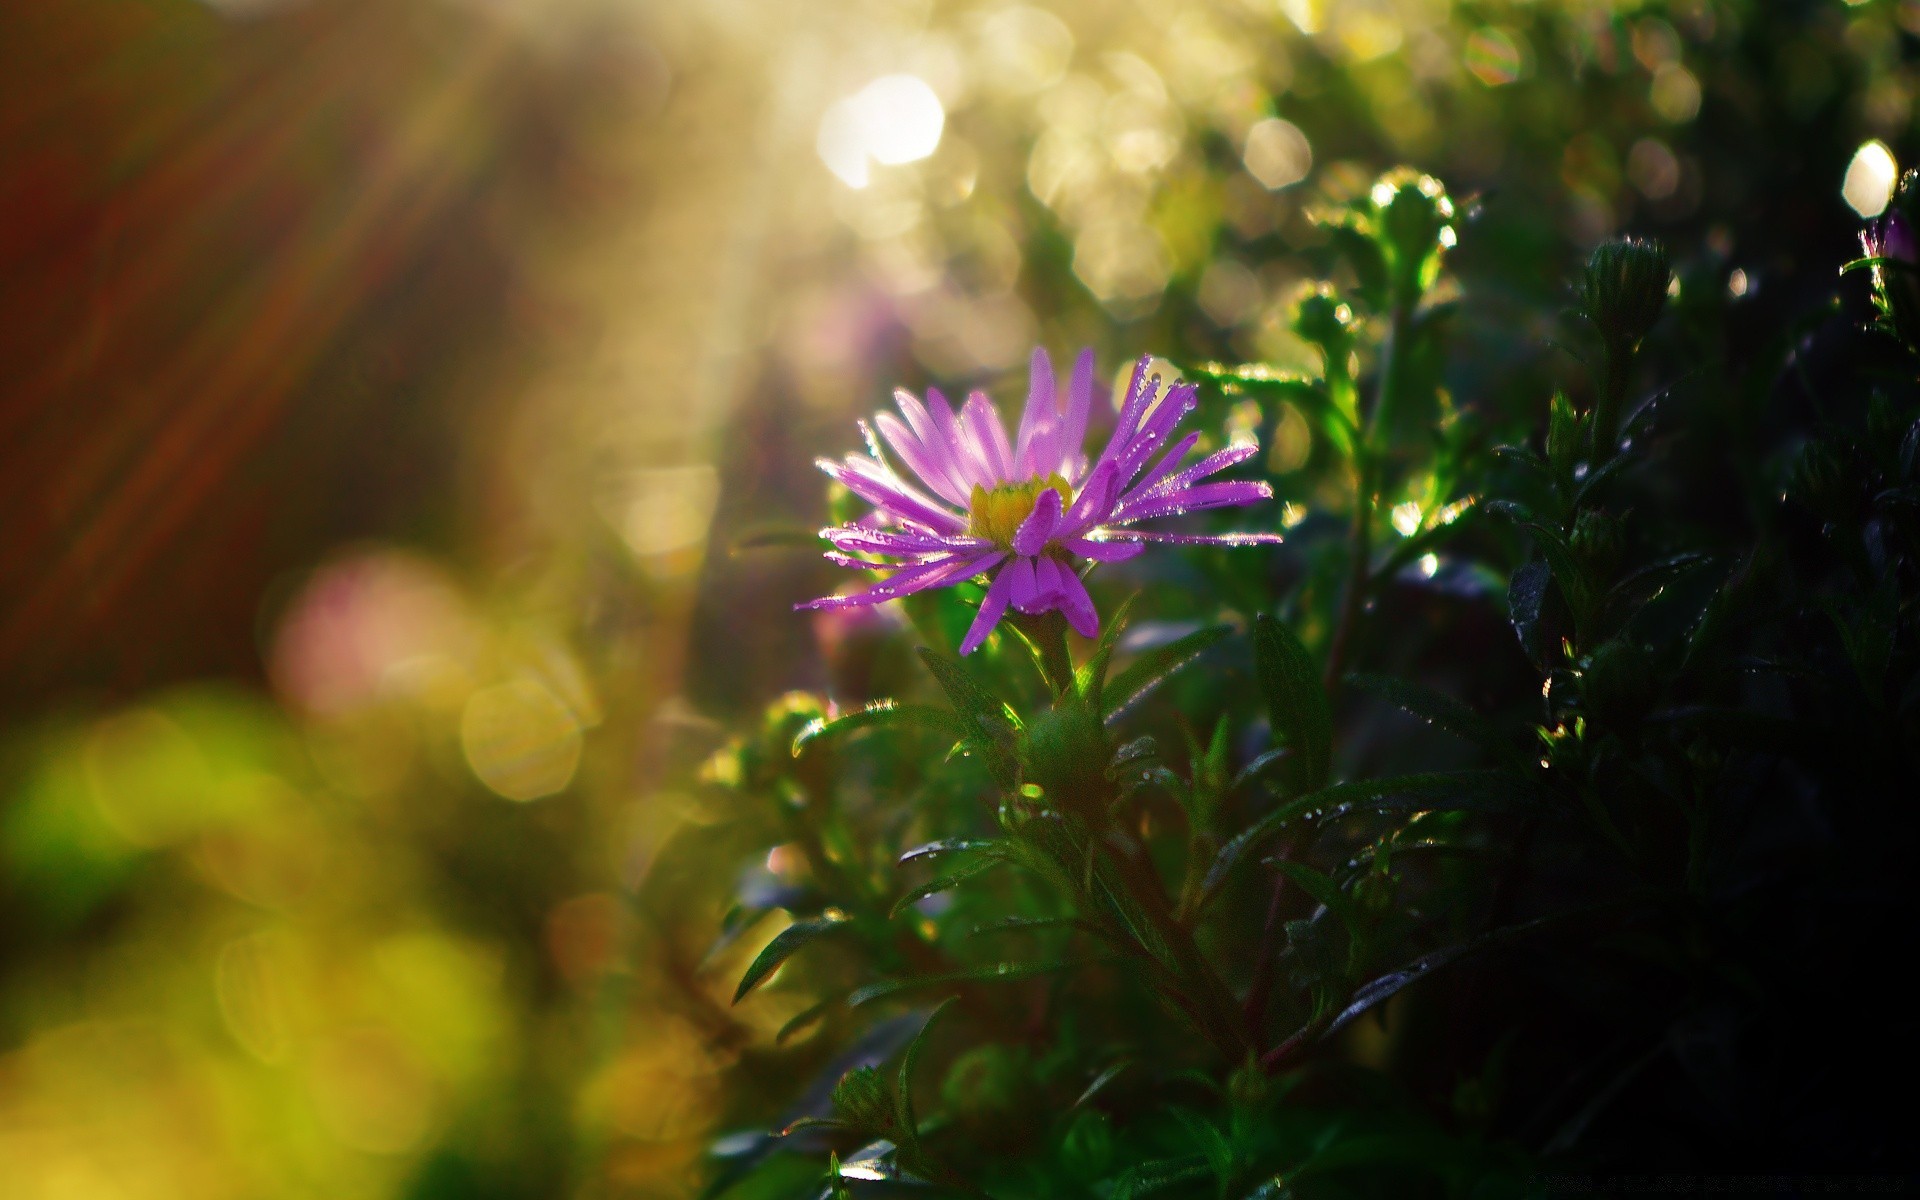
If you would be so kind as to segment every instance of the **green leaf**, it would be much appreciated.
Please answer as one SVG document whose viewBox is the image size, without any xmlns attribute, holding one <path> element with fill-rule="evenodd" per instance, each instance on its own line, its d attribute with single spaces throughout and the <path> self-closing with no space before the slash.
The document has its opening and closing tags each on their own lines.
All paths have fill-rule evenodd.
<svg viewBox="0 0 1920 1200">
<path fill-rule="evenodd" d="M 794 1035 L 820 1020 L 837 1002 L 839 998 L 835 997 L 819 1002 L 806 1008 L 791 1018 L 776 1032 L 775 1045 L 783 1045 Z"/>
<path fill-rule="evenodd" d="M 1584 629 L 1591 608 L 1592 588 L 1584 571 L 1566 539 L 1559 531 L 1541 522 L 1529 522 L 1526 527 L 1534 536 L 1537 546 L 1548 563 L 1554 578 L 1574 615 L 1576 628 Z"/>
<path fill-rule="evenodd" d="M 1216 625 L 1193 632 L 1144 654 L 1111 680 L 1104 690 L 1098 710 L 1105 721 L 1111 722 L 1160 684 L 1233 632 L 1229 625 Z"/>
<path fill-rule="evenodd" d="M 824 935 L 839 929 L 848 924 L 844 918 L 823 917 L 816 919 L 795 922 L 776 936 L 756 957 L 743 976 L 732 1000 L 736 1004 L 798 950 Z"/>
<path fill-rule="evenodd" d="M 1292 881 L 1342 923 L 1351 938 L 1357 943 L 1364 933 L 1360 915 L 1354 902 L 1332 878 L 1306 864 L 1282 860 L 1273 860 L 1273 864 Z"/>
<path fill-rule="evenodd" d="M 1099 711 L 1113 652 L 1122 633 L 1138 592 L 1124 600 L 1102 630 L 1093 654 L 1076 674 L 1076 690 L 1093 711 Z"/>
<path fill-rule="evenodd" d="M 816 718 L 800 730 L 792 745 L 793 757 L 798 757 L 813 743 L 841 737 L 866 729 L 900 725 L 929 729 L 959 740 L 968 736 L 968 727 L 952 713 L 927 705 L 903 704 L 887 699 L 876 701 L 861 709 L 830 720 Z"/>
<path fill-rule="evenodd" d="M 1694 675 L 1706 664 L 1716 658 L 1726 633 L 1745 600 L 1748 583 L 1752 579 L 1753 565 L 1751 559 L 1730 574 L 1714 592 L 1686 637 L 1686 644 L 1679 670 L 1682 675 Z"/>
<path fill-rule="evenodd" d="M 1550 662 L 1552 649 L 1548 644 L 1542 622 L 1549 590 L 1553 583 L 1551 570 L 1545 562 L 1534 559 L 1515 570 L 1510 580 L 1508 595 L 1509 617 L 1523 650 L 1534 665 L 1544 670 Z"/>
<path fill-rule="evenodd" d="M 1361 690 L 1379 697 L 1426 723 L 1475 744 L 1490 748 L 1503 748 L 1504 741 L 1492 724 L 1464 703 L 1435 689 L 1396 677 L 1366 673 L 1347 675 L 1347 681 Z"/>
<path fill-rule="evenodd" d="M 968 741 L 982 754 L 997 786 L 1010 791 L 1018 782 L 1018 767 L 1010 749 L 1011 732 L 1019 727 L 1018 716 L 971 677 L 958 661 L 926 647 L 920 647 L 919 655 L 955 707 L 959 718 L 966 728 Z"/>
<path fill-rule="evenodd" d="M 1295 752 L 1290 748 L 1282 747 L 1267 751 L 1259 755 L 1242 768 L 1229 784 L 1227 790 L 1230 793 L 1259 777 L 1270 768 L 1291 758 Z"/>
<path fill-rule="evenodd" d="M 930 1029 L 940 1017 L 958 998 L 950 996 L 935 1008 L 906 1048 L 898 1072 L 894 1093 L 895 1117 L 902 1148 L 907 1153 L 909 1165 L 918 1168 L 924 1168 L 924 1156 L 920 1143 L 916 1116 L 911 1096 L 911 1082 L 913 1070 Z"/>
<path fill-rule="evenodd" d="M 915 847 L 902 854 L 896 861 L 896 865 L 905 865 L 912 862 L 962 852 L 987 849 L 1000 845 L 996 839 L 974 839 L 957 838 L 937 840 Z"/>
<path fill-rule="evenodd" d="M 1324 787 L 1331 769 L 1332 717 L 1328 699 L 1313 660 L 1292 630 L 1264 612 L 1257 617 L 1253 637 L 1256 671 L 1275 733 L 1283 738 L 1297 755 L 1288 771 L 1291 783 L 1302 792 Z"/>
<path fill-rule="evenodd" d="M 1110 936 L 1105 930 L 1075 917 L 1040 917 L 1008 916 L 977 926 L 968 932 L 966 936 L 975 937 L 1004 933 L 1013 933 L 1060 929 L 1084 932 L 1105 939 Z"/>
<path fill-rule="evenodd" d="M 1573 496 L 1573 504 L 1575 508 L 1586 507 L 1593 495 L 1635 460 L 1625 456 L 1620 456 L 1611 459 L 1593 471 L 1581 481 Z"/>
<path fill-rule="evenodd" d="M 1159 1159 L 1130 1168 L 1122 1175 L 1113 1194 L 1113 1200 L 1135 1200 L 1182 1184 L 1204 1179 L 1213 1175 L 1212 1167 L 1204 1156 L 1195 1155 L 1178 1158 Z"/>
<path fill-rule="evenodd" d="M 1232 1146 L 1220 1129 L 1199 1114 L 1184 1108 L 1174 1108 L 1171 1113 L 1185 1129 L 1190 1139 L 1197 1145 L 1219 1183 L 1224 1184 L 1232 1173 L 1234 1158 Z"/>
<path fill-rule="evenodd" d="M 1337 784 L 1301 797 L 1274 810 L 1222 846 L 1202 883 L 1202 896 L 1211 896 L 1252 849 L 1274 836 L 1294 820 L 1339 819 L 1360 808 L 1426 811 L 1508 807 L 1534 795 L 1534 787 L 1526 778 L 1508 770 L 1490 769 L 1415 774 Z"/>
<path fill-rule="evenodd" d="M 954 984 L 1020 981 L 1079 965 L 1077 959 L 1039 962 L 1002 962 L 967 970 L 903 979 L 885 980 L 859 988 L 848 996 L 847 1003 L 850 1008 L 860 1007 L 874 1001 L 920 990 Z"/>
<path fill-rule="evenodd" d="M 1073 1103 L 1070 1108 L 1078 1109 L 1085 1106 L 1117 1078 L 1132 1066 L 1134 1059 L 1122 1058 L 1100 1072 Z"/>
<path fill-rule="evenodd" d="M 926 897 L 955 887 L 966 880 L 983 873 L 1006 861 L 999 853 L 989 853 L 967 861 L 947 872 L 909 890 L 896 901 L 889 913 L 889 918 L 897 916 L 909 906 Z"/>
</svg>

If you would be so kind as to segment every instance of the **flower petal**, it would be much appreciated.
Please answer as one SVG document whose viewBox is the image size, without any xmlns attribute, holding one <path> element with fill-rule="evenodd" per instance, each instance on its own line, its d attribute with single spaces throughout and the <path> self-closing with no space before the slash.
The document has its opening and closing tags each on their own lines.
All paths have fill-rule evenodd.
<svg viewBox="0 0 1920 1200">
<path fill-rule="evenodd" d="M 983 552 L 993 547 L 986 539 L 969 537 L 949 537 L 912 529 L 896 530 L 880 530 L 843 526 L 824 529 L 818 534 L 837 548 L 846 551 L 884 554 L 896 556 L 937 554 L 953 551 L 972 551 Z"/>
<path fill-rule="evenodd" d="M 963 507 L 968 503 L 969 495 L 953 485 L 950 473 L 944 460 L 932 454 L 906 424 L 889 413 L 879 413 L 875 420 L 880 435 L 885 442 L 929 489 L 947 501 Z"/>
<path fill-rule="evenodd" d="M 1053 448 L 1053 432 L 1059 424 L 1055 379 L 1051 362 L 1044 348 L 1036 347 L 1031 359 L 1029 391 L 1017 433 L 1014 448 L 1015 466 L 1018 473 L 1029 478 L 1043 476 L 1054 468 L 1050 465 L 1042 465 L 1045 452 Z"/>
<path fill-rule="evenodd" d="M 1190 384 L 1180 384 L 1169 388 L 1156 405 L 1141 415 L 1139 430 L 1123 447 L 1118 460 L 1120 480 L 1123 486 L 1135 476 L 1178 424 L 1197 404 L 1197 388 Z"/>
<path fill-rule="evenodd" d="M 1167 451 L 1148 473 L 1123 495 L 1122 502 L 1151 490 L 1178 468 L 1180 462 L 1199 440 L 1200 434 L 1196 432 L 1187 435 L 1171 449 Z"/>
<path fill-rule="evenodd" d="M 1117 507 L 1112 518 L 1116 522 L 1133 522 L 1158 517 L 1222 507 L 1247 505 L 1272 498 L 1272 487 L 1261 481 L 1218 481 L 1180 489 L 1157 491 L 1133 504 Z"/>
<path fill-rule="evenodd" d="M 1259 451 L 1258 444 L 1242 443 L 1218 451 L 1156 484 L 1146 479 L 1121 501 L 1122 508 L 1136 496 L 1143 498 L 1151 492 L 1169 492 L 1186 487 L 1257 455 Z"/>
<path fill-rule="evenodd" d="M 917 523 L 938 533 L 959 534 L 964 532 L 965 523 L 959 516 L 943 508 L 901 480 L 883 465 L 853 455 L 839 462 L 826 459 L 816 460 L 819 468 L 844 485 L 857 496 L 901 520 Z"/>
<path fill-rule="evenodd" d="M 936 420 L 930 408 L 908 392 L 896 388 L 895 400 L 929 464 L 945 481 L 947 489 L 964 496 L 969 490 L 953 456 L 952 440 L 945 427 L 952 424 L 950 417 L 944 426 Z"/>
<path fill-rule="evenodd" d="M 1105 531 L 1112 541 L 1105 543 L 1090 543 L 1096 545 L 1132 544 L 1135 554 L 1144 548 L 1142 544 L 1148 542 L 1191 545 L 1242 546 L 1284 544 L 1284 535 L 1277 532 L 1237 532 L 1221 534 L 1198 534 L 1122 529 Z M 1071 550 L 1076 543 L 1067 543 Z"/>
<path fill-rule="evenodd" d="M 1008 562 L 1002 574 L 1010 577 L 1008 583 L 1008 601 L 1017 611 L 1026 612 L 1040 611 L 1035 606 L 1041 596 L 1036 582 L 1035 561 L 1032 557 L 1016 556 Z"/>
<path fill-rule="evenodd" d="M 1146 549 L 1142 541 L 1098 540 L 1081 537 L 1065 539 L 1061 544 L 1073 555 L 1090 561 L 1107 563 L 1124 561 L 1136 557 Z"/>
<path fill-rule="evenodd" d="M 1055 449 L 1056 463 L 1046 464 L 1050 469 L 1059 470 L 1073 482 L 1084 476 L 1079 471 L 1067 472 L 1066 465 L 1084 457 L 1083 448 L 1092 403 L 1095 365 L 1093 350 L 1089 346 L 1080 352 L 1073 368 L 1068 390 L 1066 413 L 1057 431 Z"/>
<path fill-rule="evenodd" d="M 1009 482 L 1014 476 L 1013 454 L 997 409 L 983 392 L 976 391 L 971 393 L 963 408 L 962 421 L 971 442 L 977 449 L 983 464 L 991 474 L 995 484 Z"/>
<path fill-rule="evenodd" d="M 942 393 L 938 389 L 928 388 L 928 409 L 938 437 L 952 464 L 955 485 L 970 494 L 972 486 L 976 484 L 992 489 L 996 482 L 978 455 L 972 452 L 966 432 Z"/>
<path fill-rule="evenodd" d="M 1097 637 L 1099 630 L 1098 614 L 1090 596 L 1075 572 L 1049 557 L 1039 559 L 1036 573 L 1044 590 L 1048 593 L 1053 606 L 1062 611 L 1071 627 L 1085 638 Z"/>
<path fill-rule="evenodd" d="M 974 576 L 988 569 L 1005 557 L 1004 552 L 997 551 L 986 555 L 961 555 L 907 567 L 862 592 L 845 596 L 827 596 L 797 605 L 797 609 L 829 610 L 872 605 Z"/>
<path fill-rule="evenodd" d="M 1040 493 L 1034 508 L 1015 533 L 1011 543 L 1015 552 L 1022 555 L 1037 555 L 1051 538 L 1062 517 L 1062 500 L 1059 492 L 1051 487 Z"/>
<path fill-rule="evenodd" d="M 1001 620 L 1008 606 L 1014 583 L 1013 563 L 1000 570 L 990 585 L 977 614 L 959 647 L 959 652 L 963 657 L 977 649 Z M 1023 561 L 1016 558 L 1015 563 Z"/>
<path fill-rule="evenodd" d="M 1117 466 L 1112 461 L 1103 461 L 1097 465 L 1061 521 L 1060 532 L 1077 533 L 1095 525 L 1106 522 L 1113 510 L 1117 483 Z"/>
</svg>

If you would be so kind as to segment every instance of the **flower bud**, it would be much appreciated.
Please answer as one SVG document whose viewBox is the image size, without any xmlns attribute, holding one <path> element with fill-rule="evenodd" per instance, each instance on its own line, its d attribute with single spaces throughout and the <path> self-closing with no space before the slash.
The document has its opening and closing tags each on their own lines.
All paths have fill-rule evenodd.
<svg viewBox="0 0 1920 1200">
<path fill-rule="evenodd" d="M 969 1049 L 954 1061 L 942 1084 L 942 1098 L 953 1115 L 970 1124 L 990 1124 L 1019 1110 L 1028 1092 L 1024 1070 L 1015 1052 L 1003 1046 L 989 1043 Z"/>
<path fill-rule="evenodd" d="M 1597 247 L 1589 258 L 1580 286 L 1580 307 L 1606 341 L 1610 352 L 1628 351 L 1635 347 L 1655 325 L 1664 307 L 1671 278 L 1668 252 L 1659 242 L 1619 237 Z"/>
<path fill-rule="evenodd" d="M 1057 808 L 1073 807 L 1103 785 L 1107 748 L 1100 725 L 1086 706 L 1069 698 L 1031 722 L 1021 733 L 1021 758 L 1026 778 Z"/>
<path fill-rule="evenodd" d="M 1433 177 L 1398 171 L 1382 178 L 1371 194 L 1376 210 L 1375 228 L 1387 260 L 1392 299 L 1397 304 L 1411 304 L 1430 286 L 1438 270 L 1440 253 L 1453 244 L 1453 206 L 1442 185 Z"/>
<path fill-rule="evenodd" d="M 1302 296 L 1295 310 L 1293 329 L 1301 338 L 1322 348 L 1330 358 L 1337 354 L 1342 363 L 1353 340 L 1353 312 L 1328 286 L 1321 285 Z"/>
<path fill-rule="evenodd" d="M 1582 511 L 1577 519 L 1570 540 L 1571 547 L 1590 577 L 1603 583 L 1612 578 L 1619 565 L 1622 552 L 1622 538 L 1619 521 L 1599 510 Z"/>
<path fill-rule="evenodd" d="M 893 1107 L 891 1090 L 885 1077 L 873 1066 L 861 1066 L 848 1071 L 835 1086 L 831 1095 L 833 1107 L 842 1121 L 864 1132 L 875 1133 L 887 1130 L 893 1122 Z"/>
</svg>

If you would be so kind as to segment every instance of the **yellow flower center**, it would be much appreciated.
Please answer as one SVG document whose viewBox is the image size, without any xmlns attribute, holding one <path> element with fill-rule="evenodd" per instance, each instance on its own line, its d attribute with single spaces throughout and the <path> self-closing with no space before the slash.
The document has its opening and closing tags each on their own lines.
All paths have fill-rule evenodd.
<svg viewBox="0 0 1920 1200">
<path fill-rule="evenodd" d="M 1072 491 L 1067 481 L 1057 473 L 1044 478 L 1037 478 L 1023 483 L 1006 485 L 990 490 L 975 484 L 970 497 L 968 531 L 970 535 L 990 540 L 1000 547 L 1010 547 L 1014 535 L 1034 509 L 1041 495 L 1049 490 L 1059 493 L 1063 507 L 1071 503 Z"/>
</svg>

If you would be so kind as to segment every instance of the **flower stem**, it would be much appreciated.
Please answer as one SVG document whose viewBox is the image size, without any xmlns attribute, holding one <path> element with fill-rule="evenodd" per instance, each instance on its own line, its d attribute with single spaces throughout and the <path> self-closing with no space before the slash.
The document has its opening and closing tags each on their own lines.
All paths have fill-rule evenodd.
<svg viewBox="0 0 1920 1200">
<path fill-rule="evenodd" d="M 1074 686 L 1074 668 L 1066 642 L 1067 625 L 1059 612 L 1048 612 L 1037 616 L 1010 612 L 1007 619 L 1023 639 L 1038 668 L 1056 695 L 1067 694 Z"/>
<path fill-rule="evenodd" d="M 1370 576 L 1375 493 L 1379 485 L 1376 447 L 1384 414 L 1393 406 L 1400 370 L 1400 355 L 1412 323 L 1413 303 L 1403 299 L 1394 304 L 1386 337 L 1383 342 L 1373 402 L 1352 453 L 1355 481 L 1354 518 L 1350 533 L 1350 561 L 1338 617 L 1329 647 L 1324 685 L 1331 694 L 1343 674 L 1358 637 L 1358 627 L 1365 610 Z"/>
</svg>

